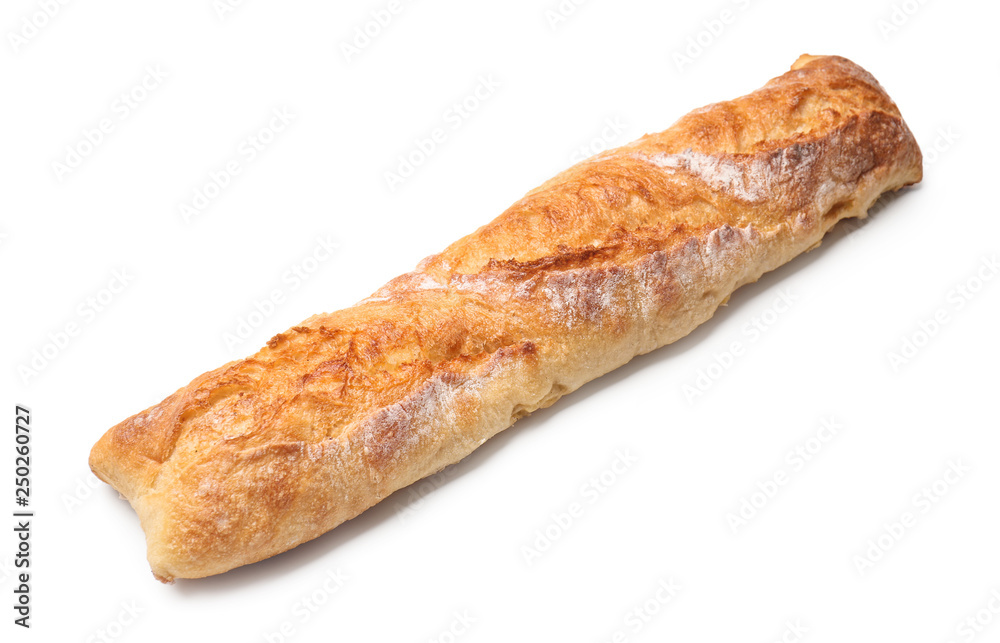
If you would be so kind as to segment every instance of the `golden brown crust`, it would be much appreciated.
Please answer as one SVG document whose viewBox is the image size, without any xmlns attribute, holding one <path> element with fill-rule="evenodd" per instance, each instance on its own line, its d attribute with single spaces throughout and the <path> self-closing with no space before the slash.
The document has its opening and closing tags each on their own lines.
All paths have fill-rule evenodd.
<svg viewBox="0 0 1000 643">
<path fill-rule="evenodd" d="M 352 308 L 313 317 L 270 340 L 257 354 L 206 373 L 159 404 L 112 427 L 92 449 L 90 467 L 132 502 L 146 532 L 150 565 L 160 580 L 211 575 L 279 553 L 326 532 L 393 492 L 463 457 L 513 421 L 638 355 L 680 338 L 708 319 L 732 291 L 817 244 L 840 218 L 862 216 L 881 193 L 921 180 L 921 153 L 892 100 L 867 72 L 844 58 L 802 56 L 789 71 L 748 96 L 695 110 L 666 130 L 582 162 L 528 193 L 499 217 L 388 284 Z"/>
</svg>

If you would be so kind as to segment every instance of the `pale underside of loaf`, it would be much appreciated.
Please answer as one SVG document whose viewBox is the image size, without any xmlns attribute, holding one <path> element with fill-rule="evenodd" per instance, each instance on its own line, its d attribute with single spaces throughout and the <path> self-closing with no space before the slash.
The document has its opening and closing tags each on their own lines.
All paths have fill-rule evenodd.
<svg viewBox="0 0 1000 643">
<path fill-rule="evenodd" d="M 149 564 L 159 580 L 203 577 L 266 558 L 319 536 L 395 491 L 457 461 L 518 419 L 639 355 L 679 339 L 709 318 L 734 290 L 813 247 L 840 218 L 863 217 L 880 194 L 921 180 L 921 154 L 895 105 L 871 75 L 845 58 L 802 56 L 789 71 L 748 96 L 695 110 L 665 130 L 582 162 L 534 189 L 493 221 L 421 263 L 351 308 L 315 316 L 271 339 L 258 353 L 201 375 L 158 404 L 112 427 L 91 450 L 90 467 L 133 504 L 146 534 Z"/>
</svg>

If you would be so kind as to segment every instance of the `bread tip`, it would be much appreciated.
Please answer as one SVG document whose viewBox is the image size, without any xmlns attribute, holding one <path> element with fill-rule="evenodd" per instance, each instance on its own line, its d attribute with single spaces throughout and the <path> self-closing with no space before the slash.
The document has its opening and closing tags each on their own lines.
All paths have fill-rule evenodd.
<svg viewBox="0 0 1000 643">
<path fill-rule="evenodd" d="M 797 70 L 803 67 L 814 60 L 824 57 L 805 53 L 799 56 L 796 60 L 791 67 L 792 70 Z"/>
</svg>

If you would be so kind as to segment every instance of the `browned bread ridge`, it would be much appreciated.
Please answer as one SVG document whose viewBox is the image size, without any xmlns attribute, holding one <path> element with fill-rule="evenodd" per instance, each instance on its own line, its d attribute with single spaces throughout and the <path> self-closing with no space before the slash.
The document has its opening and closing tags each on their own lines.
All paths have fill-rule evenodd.
<svg viewBox="0 0 1000 643">
<path fill-rule="evenodd" d="M 527 194 L 497 218 L 350 308 L 314 316 L 271 339 L 258 353 L 199 376 L 160 403 L 112 427 L 94 446 L 89 461 L 94 472 L 128 499 L 138 514 L 147 539 L 149 564 L 158 580 L 204 577 L 272 556 L 325 533 L 401 488 L 458 461 L 519 418 L 640 355 L 681 338 L 710 317 L 734 290 L 815 246 L 840 218 L 863 217 L 880 194 L 921 180 L 921 152 L 895 105 L 871 74 L 842 57 L 801 56 L 789 71 L 748 96 L 694 110 L 667 129 L 577 164 Z"/>
</svg>

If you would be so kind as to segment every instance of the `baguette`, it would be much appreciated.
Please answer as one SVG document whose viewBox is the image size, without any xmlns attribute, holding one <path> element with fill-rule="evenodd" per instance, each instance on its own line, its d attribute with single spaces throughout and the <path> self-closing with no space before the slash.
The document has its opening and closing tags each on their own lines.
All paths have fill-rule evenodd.
<svg viewBox="0 0 1000 643">
<path fill-rule="evenodd" d="M 681 338 L 710 317 L 734 290 L 812 248 L 839 219 L 864 216 L 880 194 L 921 180 L 921 152 L 895 105 L 871 74 L 844 58 L 803 55 L 789 71 L 748 96 L 696 109 L 667 129 L 579 163 L 530 192 L 493 221 L 422 262 L 349 309 L 314 316 L 269 340 L 259 352 L 201 375 L 158 404 L 114 426 L 93 446 L 89 466 L 133 505 L 146 535 L 149 565 L 159 581 L 209 576 L 275 555 L 321 535 L 396 491 L 457 461 L 517 420 L 640 355 Z"/>
</svg>

